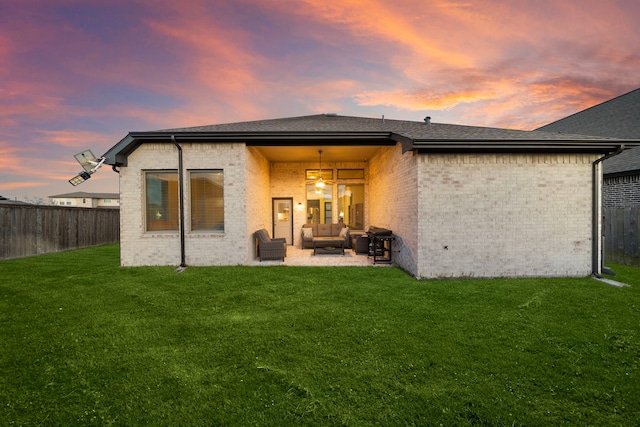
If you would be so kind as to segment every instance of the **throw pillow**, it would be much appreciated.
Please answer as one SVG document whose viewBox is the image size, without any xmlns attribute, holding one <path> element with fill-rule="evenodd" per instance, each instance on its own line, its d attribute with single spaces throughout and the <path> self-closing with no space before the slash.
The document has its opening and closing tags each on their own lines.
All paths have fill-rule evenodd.
<svg viewBox="0 0 640 427">
<path fill-rule="evenodd" d="M 345 239 L 347 235 L 348 231 L 348 227 L 343 227 L 340 232 L 339 237 L 343 239 Z"/>
<path fill-rule="evenodd" d="M 313 232 L 312 228 L 307 227 L 303 227 L 305 228 L 302 228 L 303 238 L 306 240 L 313 239 Z"/>
</svg>

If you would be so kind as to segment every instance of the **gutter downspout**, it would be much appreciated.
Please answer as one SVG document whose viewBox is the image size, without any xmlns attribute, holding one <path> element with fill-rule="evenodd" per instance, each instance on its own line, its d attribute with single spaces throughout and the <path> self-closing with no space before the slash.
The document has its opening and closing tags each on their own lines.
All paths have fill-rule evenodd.
<svg viewBox="0 0 640 427">
<path fill-rule="evenodd" d="M 592 165 L 592 191 L 593 189 L 592 224 L 593 241 L 592 244 L 592 275 L 598 278 L 601 277 L 604 260 L 603 252 L 602 219 L 602 162 L 607 159 L 617 155 L 625 150 L 625 145 L 621 144 L 616 151 L 608 154 L 594 161 Z"/>
<path fill-rule="evenodd" d="M 184 219 L 184 201 L 183 168 L 182 147 L 177 143 L 174 135 L 171 135 L 171 140 L 178 150 L 178 175 L 179 197 L 179 227 L 180 239 L 181 259 L 180 268 L 186 268 L 185 253 L 185 242 Z"/>
</svg>

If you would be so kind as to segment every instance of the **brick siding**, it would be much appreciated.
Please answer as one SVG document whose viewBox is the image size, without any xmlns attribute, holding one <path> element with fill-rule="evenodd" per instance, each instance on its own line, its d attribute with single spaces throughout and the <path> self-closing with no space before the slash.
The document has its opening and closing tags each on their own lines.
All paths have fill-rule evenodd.
<svg viewBox="0 0 640 427">
<path fill-rule="evenodd" d="M 591 227 L 592 205 L 591 168 L 596 155 L 418 155 L 411 152 L 403 153 L 398 145 L 394 147 L 383 147 L 366 163 L 323 163 L 324 168 L 365 168 L 365 229 L 372 225 L 391 229 L 397 237 L 393 257 L 396 264 L 417 278 L 523 276 L 584 276 L 591 272 Z M 189 228 L 189 182 L 185 172 L 186 261 L 188 265 L 244 265 L 255 257 L 253 232 L 264 227 L 271 233 L 271 197 L 293 197 L 294 244 L 300 245 L 300 230 L 306 219 L 305 213 L 297 209 L 298 204 L 306 208 L 305 170 L 319 167 L 317 163 L 271 163 L 255 148 L 239 144 L 182 144 L 185 171 L 192 169 L 223 169 L 224 176 L 225 233 L 190 233 Z M 180 258 L 180 240 L 177 232 L 146 232 L 144 216 L 144 170 L 178 169 L 177 148 L 171 144 L 143 144 L 129 156 L 129 165 L 120 169 L 121 207 L 121 265 L 178 265 Z M 333 203 L 333 217 L 337 218 L 338 205 Z M 333 184 L 334 201 L 337 201 L 337 185 Z"/>
<path fill-rule="evenodd" d="M 596 156 L 584 155 L 423 155 L 419 161 L 420 210 L 419 277 L 574 276 L 585 276 L 591 272 L 592 231 L 592 194 L 591 169 Z"/>
<path fill-rule="evenodd" d="M 247 177 L 247 151 L 244 144 L 212 144 L 182 144 L 185 175 L 185 252 L 187 265 L 228 265 L 245 264 L 249 253 L 247 233 L 247 194 L 245 190 Z M 120 168 L 121 214 L 121 265 L 126 266 L 159 265 L 180 265 L 180 240 L 178 232 L 145 232 L 144 173 L 140 171 L 171 169 L 178 170 L 178 149 L 172 144 L 143 144 L 129 156 L 128 167 Z M 225 230 L 223 234 L 197 232 L 192 234 L 189 230 L 190 207 L 188 173 L 188 169 L 222 169 L 224 173 Z"/>
<path fill-rule="evenodd" d="M 419 190 L 417 168 L 417 157 L 411 152 L 403 153 L 399 144 L 394 147 L 383 147 L 369 160 L 369 209 L 370 225 L 385 228 L 392 230 L 397 239 L 393 243 L 393 262 L 414 276 L 418 275 L 418 267 L 419 211 Z"/>
<path fill-rule="evenodd" d="M 640 175 L 630 175 L 626 176 L 609 178 L 604 177 L 603 188 L 603 204 L 605 208 L 615 208 L 640 207 Z"/>
</svg>

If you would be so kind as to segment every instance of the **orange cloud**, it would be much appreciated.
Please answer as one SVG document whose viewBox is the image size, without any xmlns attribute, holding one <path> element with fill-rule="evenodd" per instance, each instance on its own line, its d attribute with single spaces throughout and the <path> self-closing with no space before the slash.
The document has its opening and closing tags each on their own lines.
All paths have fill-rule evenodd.
<svg viewBox="0 0 640 427">
<path fill-rule="evenodd" d="M 446 110 L 454 107 L 462 103 L 466 103 L 495 98 L 496 94 L 493 90 L 481 90 L 439 91 L 435 90 L 431 92 L 427 90 L 413 92 L 409 92 L 404 90 L 388 92 L 377 91 L 355 94 L 354 99 L 359 105 L 368 106 L 384 105 L 406 110 L 418 111 L 427 110 Z"/>
<path fill-rule="evenodd" d="M 446 66 L 467 67 L 473 65 L 468 55 L 464 53 L 446 48 L 446 44 L 441 42 L 435 33 L 429 30 L 432 22 L 425 22 L 423 26 L 416 23 L 414 6 L 424 11 L 424 2 L 414 4 L 410 2 L 404 6 L 386 1 L 364 0 L 348 0 L 337 2 L 328 2 L 321 0 L 304 0 L 305 8 L 299 8 L 296 12 L 330 23 L 350 32 L 351 36 L 360 39 L 375 38 L 410 49 L 416 55 L 423 56 Z M 389 52 L 392 57 L 400 52 Z"/>
<path fill-rule="evenodd" d="M 271 89 L 264 79 L 265 69 L 271 68 L 275 65 L 263 57 L 248 44 L 250 29 L 238 28 L 225 22 L 209 10 L 211 4 L 207 2 L 191 1 L 187 3 L 170 3 L 165 5 L 172 12 L 163 16 L 163 20 L 148 18 L 145 25 L 162 37 L 168 40 L 169 46 L 175 45 L 183 61 L 180 66 L 187 82 L 167 88 L 195 108 L 209 108 L 219 100 L 223 100 L 227 107 L 245 112 L 250 116 L 252 111 L 256 110 L 259 99 Z"/>
</svg>

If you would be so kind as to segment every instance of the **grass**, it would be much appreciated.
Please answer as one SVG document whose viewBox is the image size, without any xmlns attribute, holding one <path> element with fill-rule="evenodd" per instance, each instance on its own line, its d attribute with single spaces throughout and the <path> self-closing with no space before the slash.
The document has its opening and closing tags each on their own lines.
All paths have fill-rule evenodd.
<svg viewBox="0 0 640 427">
<path fill-rule="evenodd" d="M 345 425 L 585 425 L 636 425 L 640 417 L 640 269 L 613 265 L 617 279 L 633 286 L 617 289 L 589 278 L 551 279 L 418 281 L 393 268 L 248 267 L 190 268 L 177 275 L 172 267 L 118 268 L 118 245 L 107 246 L 0 262 L 0 425 Z"/>
</svg>

